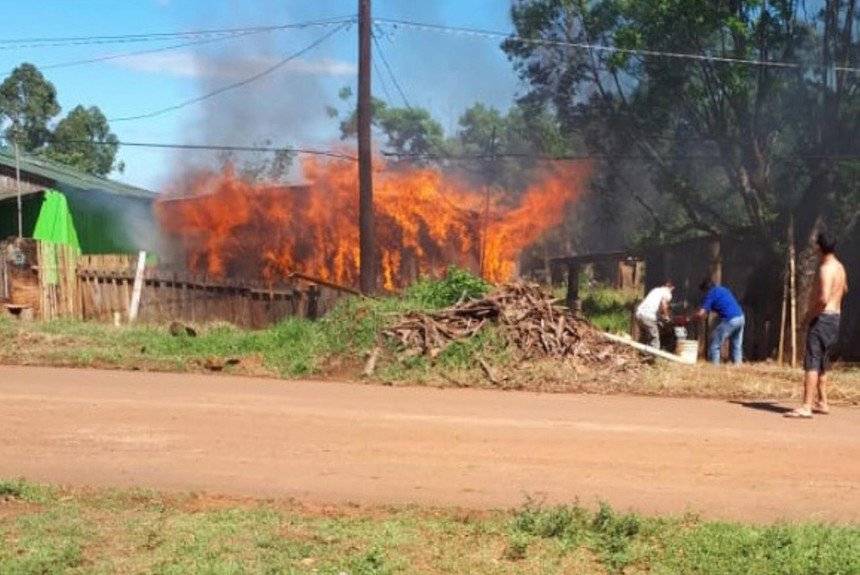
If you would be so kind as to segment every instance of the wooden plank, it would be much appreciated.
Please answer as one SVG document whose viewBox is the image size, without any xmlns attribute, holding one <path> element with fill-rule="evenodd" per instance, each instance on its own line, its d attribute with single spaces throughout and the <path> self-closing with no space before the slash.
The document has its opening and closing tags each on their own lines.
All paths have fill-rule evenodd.
<svg viewBox="0 0 860 575">
<path fill-rule="evenodd" d="M 145 268 L 146 255 L 146 251 L 140 251 L 139 254 L 135 276 L 129 308 L 129 323 L 133 323 L 137 319 L 140 307 L 140 303 L 143 286 L 143 276 Z"/>
</svg>

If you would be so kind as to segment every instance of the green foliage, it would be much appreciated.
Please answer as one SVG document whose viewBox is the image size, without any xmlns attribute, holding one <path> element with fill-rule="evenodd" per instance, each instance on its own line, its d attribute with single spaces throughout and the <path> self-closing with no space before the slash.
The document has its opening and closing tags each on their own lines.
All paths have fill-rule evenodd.
<svg viewBox="0 0 860 575">
<path fill-rule="evenodd" d="M 52 491 L 46 487 L 30 483 L 20 479 L 14 480 L 0 479 L 0 501 L 5 498 L 14 499 L 34 503 L 47 502 L 52 496 Z"/>
<path fill-rule="evenodd" d="M 595 219 L 592 237 L 669 241 L 692 235 L 714 234 L 739 235 L 750 227 L 775 247 L 791 212 L 798 219 L 802 237 L 821 218 L 836 229 L 857 218 L 856 182 L 845 174 L 842 161 L 828 161 L 827 165 L 797 162 L 798 156 L 828 156 L 856 149 L 856 135 L 860 120 L 860 79 L 855 75 L 834 80 L 832 73 L 805 74 L 746 64 L 721 64 L 686 58 L 648 56 L 621 51 L 558 51 L 518 38 L 538 38 L 551 42 L 597 42 L 622 49 L 715 56 L 730 59 L 786 61 L 817 69 L 821 61 L 820 46 L 830 46 L 833 54 L 854 54 L 860 45 L 856 36 L 843 32 L 857 26 L 846 2 L 823 2 L 820 10 L 798 11 L 795 3 L 748 0 L 730 3 L 683 0 L 605 0 L 594 2 L 559 0 L 522 0 L 514 3 L 510 13 L 517 35 L 502 45 L 528 89 L 521 101 L 554 113 L 565 137 L 582 137 L 590 153 L 614 155 L 614 161 L 596 164 L 592 182 Z"/>
<path fill-rule="evenodd" d="M 60 112 L 55 86 L 48 81 L 34 65 L 25 62 L 14 69 L 10 75 L 0 84 L 0 125 L 7 124 L 5 134 L 7 141 L 17 140 L 24 151 L 35 151 L 43 147 L 50 138 L 49 121 Z"/>
<path fill-rule="evenodd" d="M 464 520 L 456 511 L 422 511 L 412 508 L 367 511 L 353 508 L 318 512 L 280 502 L 219 500 L 217 508 L 206 507 L 206 497 L 176 495 L 164 496 L 141 490 L 63 491 L 34 505 L 0 514 L 0 574 L 120 573 L 189 574 L 218 573 L 300 573 L 382 575 L 420 571 L 430 573 L 474 573 L 480 575 L 515 573 L 686 573 L 706 575 L 785 574 L 846 575 L 860 571 L 860 530 L 855 526 L 807 524 L 748 525 L 701 521 L 694 518 L 665 519 L 618 513 L 604 504 L 596 512 L 577 506 L 542 507 L 531 502 L 517 512 L 481 514 Z M 24 482 L 0 481 L 0 485 L 14 484 L 20 493 L 54 492 L 49 488 Z"/>
<path fill-rule="evenodd" d="M 637 516 L 633 514 L 617 515 L 609 505 L 601 503 L 598 511 L 594 516 L 591 527 L 597 543 L 596 547 L 607 567 L 613 572 L 620 573 L 632 560 L 631 544 L 640 533 L 643 521 Z"/>
<path fill-rule="evenodd" d="M 600 286 L 582 289 L 582 309 L 585 316 L 601 330 L 612 333 L 627 333 L 630 329 L 631 311 L 640 298 L 639 293 L 632 291 L 618 290 Z"/>
<path fill-rule="evenodd" d="M 117 136 L 111 132 L 106 118 L 99 108 L 95 106 L 88 108 L 78 105 L 70 113 L 56 125 L 51 143 L 45 152 L 49 158 L 87 173 L 103 176 L 117 168 L 122 171 L 123 165 L 115 165 L 115 159 L 119 146 Z"/>
<path fill-rule="evenodd" d="M 388 151 L 400 154 L 423 155 L 436 155 L 443 154 L 445 150 L 444 132 L 440 123 L 425 109 L 418 107 L 394 107 L 379 99 L 373 98 L 371 103 L 372 125 L 381 131 L 385 138 Z M 354 111 L 340 123 L 341 139 L 355 138 L 357 131 L 357 111 Z M 350 99 L 353 92 L 341 90 L 341 99 Z M 335 109 L 330 109 L 329 115 L 335 117 L 339 115 Z"/>
<path fill-rule="evenodd" d="M 439 280 L 429 279 L 423 279 L 410 286 L 406 293 L 407 298 L 429 308 L 442 308 L 452 305 L 462 299 L 478 298 L 489 291 L 490 285 L 481 278 L 464 269 L 453 266 L 446 271 L 445 276 Z"/>
<path fill-rule="evenodd" d="M 13 70 L 0 86 L 0 126 L 5 127 L 4 135 L 8 143 L 17 140 L 24 152 L 43 153 L 51 159 L 86 173 L 103 176 L 115 169 L 122 171 L 124 167 L 122 163 L 115 163 L 119 140 L 110 130 L 107 120 L 98 107 L 75 106 L 52 130 L 50 124 L 61 111 L 55 88 L 33 64 L 24 63 Z"/>
</svg>

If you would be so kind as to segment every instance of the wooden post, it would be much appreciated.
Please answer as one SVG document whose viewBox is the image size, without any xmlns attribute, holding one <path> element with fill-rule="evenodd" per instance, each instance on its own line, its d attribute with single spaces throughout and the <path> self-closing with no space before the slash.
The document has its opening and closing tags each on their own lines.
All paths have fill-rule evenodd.
<svg viewBox="0 0 860 575">
<path fill-rule="evenodd" d="M 138 255 L 138 260 L 134 280 L 133 287 L 129 309 L 129 323 L 134 323 L 138 316 L 143 285 L 143 277 L 145 268 L 146 256 L 146 251 L 140 251 Z"/>
<path fill-rule="evenodd" d="M 23 238 L 23 210 L 21 186 L 20 175 L 20 155 L 18 141 L 18 131 L 16 126 L 14 131 L 13 142 L 15 161 L 16 186 L 17 216 L 18 236 L 19 240 Z"/>
<path fill-rule="evenodd" d="M 797 364 L 797 309 L 796 286 L 796 252 L 794 226 L 794 219 L 792 215 L 790 218 L 788 231 L 789 237 L 789 274 L 790 296 L 791 350 L 791 367 L 795 368 Z"/>
<path fill-rule="evenodd" d="M 579 299 L 579 284 L 580 266 L 577 264 L 569 261 L 567 265 L 568 268 L 566 304 L 570 310 L 579 311 L 580 302 Z"/>
<path fill-rule="evenodd" d="M 357 125 L 359 176 L 359 281 L 361 291 L 366 294 L 375 293 L 377 284 L 377 267 L 373 197 L 371 131 L 372 112 L 371 91 L 371 37 L 372 31 L 371 0 L 359 0 L 358 13 L 358 84 Z"/>
<path fill-rule="evenodd" d="M 788 279 L 787 274 L 783 282 L 783 293 L 781 309 L 780 326 L 779 346 L 778 350 L 777 359 L 779 365 L 782 366 L 784 362 L 785 330 L 786 330 L 787 312 L 788 300 L 789 294 Z"/>
<path fill-rule="evenodd" d="M 708 245 L 709 259 L 709 274 L 711 281 L 717 284 L 722 283 L 722 266 L 721 241 L 719 237 L 713 237 Z"/>
</svg>

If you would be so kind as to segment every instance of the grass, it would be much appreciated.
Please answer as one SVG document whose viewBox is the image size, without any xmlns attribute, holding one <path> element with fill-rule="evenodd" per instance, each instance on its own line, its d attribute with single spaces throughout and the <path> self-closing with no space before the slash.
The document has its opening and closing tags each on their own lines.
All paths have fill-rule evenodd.
<svg viewBox="0 0 860 575">
<path fill-rule="evenodd" d="M 642 297 L 638 290 L 621 290 L 600 286 L 583 288 L 582 295 L 582 310 L 584 315 L 601 330 L 612 333 L 630 333 L 631 312 L 635 305 Z"/>
<path fill-rule="evenodd" d="M 301 377 L 360 378 L 367 354 L 378 345 L 383 350 L 373 380 L 385 384 L 500 388 L 556 392 L 623 393 L 669 396 L 687 396 L 749 400 L 796 400 L 801 373 L 767 364 L 748 364 L 739 369 L 666 365 L 620 371 L 597 369 L 562 361 L 517 361 L 498 329 L 489 326 L 477 336 L 451 345 L 432 361 L 425 357 L 398 357 L 392 345 L 380 338 L 380 331 L 406 311 L 435 309 L 452 304 L 465 295 L 478 296 L 488 289 L 487 283 L 453 267 L 442 280 L 417 282 L 401 296 L 376 299 L 350 298 L 341 301 L 326 317 L 319 321 L 291 318 L 265 330 L 248 331 L 226 324 L 199 326 L 197 337 L 170 335 L 164 326 L 141 325 L 119 327 L 91 322 L 61 321 L 23 324 L 0 318 L 0 363 L 168 371 L 224 371 L 238 374 L 290 378 Z M 583 285 L 583 311 L 600 329 L 617 332 L 628 331 L 629 310 L 636 300 L 637 293 Z M 831 397 L 834 403 L 860 404 L 860 369 L 833 372 Z M 482 358 L 494 373 L 488 374 L 481 365 Z"/>
<path fill-rule="evenodd" d="M 578 506 L 544 507 L 530 503 L 518 510 L 489 512 L 405 508 L 311 507 L 283 501 L 220 498 L 195 494 L 167 495 L 147 491 L 75 490 L 53 488 L 17 481 L 0 483 L 20 487 L 18 495 L 0 497 L 0 572 L 10 574 L 155 573 L 159 574 L 230 573 L 301 573 L 373 575 L 404 573 L 559 573 L 610 574 L 622 573 L 777 574 L 793 573 L 846 574 L 860 571 L 860 527 L 816 524 L 747 525 L 704 521 L 691 516 L 660 518 L 621 513 L 605 505 L 593 510 Z"/>
</svg>

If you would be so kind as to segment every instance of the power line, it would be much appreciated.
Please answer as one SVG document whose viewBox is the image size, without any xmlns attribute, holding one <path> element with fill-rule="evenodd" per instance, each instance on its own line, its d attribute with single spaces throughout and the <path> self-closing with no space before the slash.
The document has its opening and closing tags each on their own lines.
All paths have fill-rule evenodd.
<svg viewBox="0 0 860 575">
<path fill-rule="evenodd" d="M 266 31 L 251 31 L 249 32 L 239 33 L 227 36 L 221 36 L 199 40 L 186 42 L 158 48 L 113 54 L 93 58 L 68 61 L 45 65 L 40 65 L 37 67 L 41 70 L 55 69 L 102 62 L 144 55 L 164 52 L 185 47 L 201 45 L 239 38 L 243 38 L 252 35 L 259 34 Z"/>
<path fill-rule="evenodd" d="M 259 152 L 283 152 L 327 157 L 352 161 L 357 161 L 356 157 L 343 153 L 326 150 L 308 148 L 290 147 L 262 146 L 219 145 L 211 144 L 188 144 L 145 142 L 136 142 L 118 141 L 114 142 L 83 140 L 54 140 L 60 144 L 85 144 L 109 146 L 119 146 L 161 149 L 174 149 L 220 151 Z"/>
<path fill-rule="evenodd" d="M 336 28 L 328 32 L 307 46 L 279 61 L 275 64 L 259 72 L 241 80 L 224 86 L 200 96 L 163 108 L 142 114 L 109 119 L 109 122 L 122 122 L 150 118 L 174 111 L 246 85 L 274 72 L 288 63 L 313 49 L 338 32 L 349 27 L 350 23 L 343 23 Z"/>
<path fill-rule="evenodd" d="M 406 95 L 395 75 L 375 34 L 372 34 L 372 39 L 375 46 L 389 75 L 389 76 L 407 108 L 410 109 L 412 108 Z"/>
<path fill-rule="evenodd" d="M 375 18 L 375 24 L 396 27 L 401 26 L 407 28 L 427 31 L 449 33 L 473 37 L 510 40 L 534 45 L 566 47 L 578 49 L 635 55 L 647 57 L 660 57 L 735 64 L 740 64 L 789 69 L 817 68 L 815 65 L 806 66 L 795 62 L 790 62 L 736 58 L 712 55 L 643 49 L 625 48 L 589 43 L 524 37 L 500 31 L 463 27 L 450 26 L 387 18 Z M 834 71 L 854 73 L 860 73 L 860 68 L 844 66 L 833 66 Z"/>
<path fill-rule="evenodd" d="M 376 64 L 376 58 L 372 56 L 372 66 L 380 85 L 381 85 L 386 98 L 386 102 L 392 102 L 393 100 L 384 76 Z"/>
<path fill-rule="evenodd" d="M 53 47 L 61 47 L 79 45 L 93 45 L 161 41 L 179 38 L 195 38 L 275 31 L 290 29 L 299 29 L 313 27 L 322 27 L 342 24 L 355 21 L 354 15 L 284 24 L 277 25 L 199 30 L 180 32 L 161 32 L 134 34 L 95 36 L 45 37 L 12 39 L 0 39 L 0 50 L 28 48 Z"/>
<path fill-rule="evenodd" d="M 357 157 L 345 153 L 322 149 L 295 147 L 223 145 L 211 144 L 187 144 L 147 142 L 72 140 L 54 140 L 58 144 L 81 144 L 135 147 L 161 149 L 172 149 L 253 152 L 283 152 L 327 157 L 357 162 Z M 603 153 L 587 154 L 572 154 L 558 155 L 527 153 L 463 154 L 448 154 L 414 153 L 383 151 L 382 155 L 389 158 L 464 161 L 477 161 L 508 158 L 547 161 L 579 161 L 615 159 L 649 160 L 649 156 L 638 154 L 607 154 Z M 853 161 L 860 160 L 860 155 L 842 154 L 826 155 L 814 154 L 785 156 L 786 159 L 824 159 L 840 161 Z M 671 157 L 674 159 L 713 159 L 720 156 L 713 154 L 685 154 Z"/>
<path fill-rule="evenodd" d="M 572 154 L 558 155 L 522 153 L 468 154 L 449 154 L 415 153 L 383 151 L 382 156 L 401 159 L 459 161 L 477 161 L 501 159 L 517 159 L 547 161 L 576 161 L 614 159 L 650 160 L 651 156 L 639 154 L 607 154 L 603 153 L 587 154 Z M 860 155 L 841 154 L 829 155 L 812 154 L 806 155 L 796 155 L 784 156 L 785 159 L 820 159 L 842 161 L 853 161 L 860 160 Z M 717 154 L 684 154 L 680 155 L 669 155 L 666 159 L 716 159 L 722 157 Z"/>
</svg>

